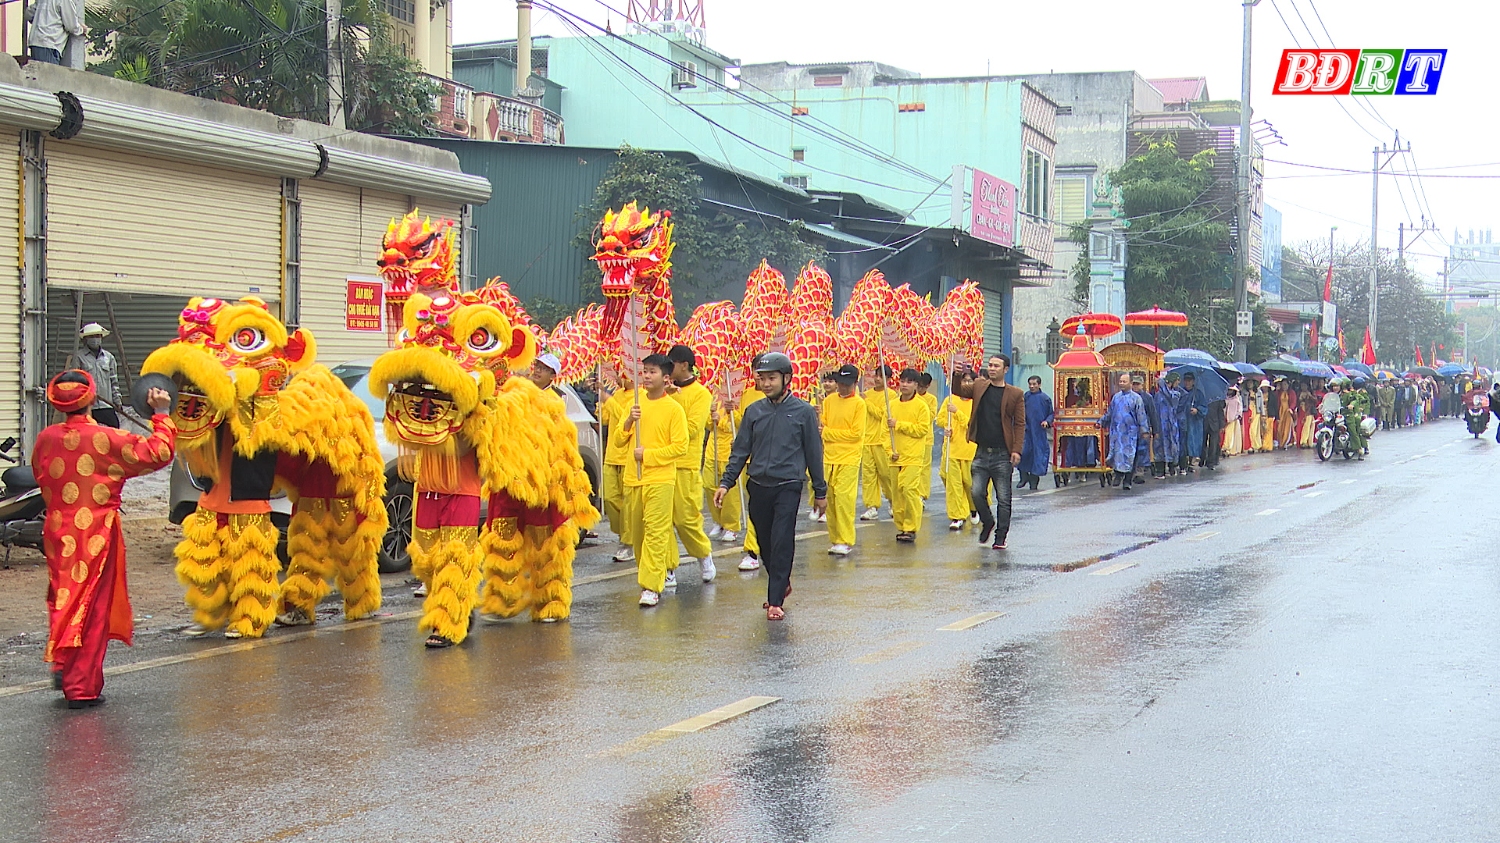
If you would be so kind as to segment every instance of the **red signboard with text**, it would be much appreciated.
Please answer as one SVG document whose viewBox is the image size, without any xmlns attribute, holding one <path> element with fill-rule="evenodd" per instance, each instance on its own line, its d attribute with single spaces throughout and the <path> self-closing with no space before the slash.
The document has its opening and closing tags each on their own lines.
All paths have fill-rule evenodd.
<svg viewBox="0 0 1500 843">
<path fill-rule="evenodd" d="M 378 332 L 383 330 L 382 317 L 383 288 L 381 283 L 376 281 L 347 280 L 346 314 L 346 329 L 352 331 Z"/>
<path fill-rule="evenodd" d="M 1016 186 L 999 178 L 974 168 L 973 172 L 970 234 L 975 238 L 1006 247 L 1015 247 L 1015 228 Z"/>
</svg>

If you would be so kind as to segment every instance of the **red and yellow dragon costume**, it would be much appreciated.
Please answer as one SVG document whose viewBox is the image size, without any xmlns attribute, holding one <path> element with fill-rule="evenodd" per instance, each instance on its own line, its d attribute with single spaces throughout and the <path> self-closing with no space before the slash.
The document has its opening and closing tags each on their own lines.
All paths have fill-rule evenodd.
<svg viewBox="0 0 1500 843">
<path fill-rule="evenodd" d="M 195 296 L 180 315 L 178 337 L 146 358 L 141 372 L 171 376 L 180 386 L 179 400 L 171 415 L 178 428 L 177 447 L 190 473 L 214 482 L 183 527 L 184 540 L 176 547 L 177 569 L 199 632 L 223 627 L 227 637 L 259 637 L 275 618 L 292 626 L 313 622 L 317 606 L 335 580 L 349 620 L 368 616 L 381 605 L 376 553 L 387 526 L 384 473 L 369 411 L 329 369 L 315 363 L 316 345 L 309 331 L 290 331 L 255 297 L 233 302 Z M 287 537 L 290 562 L 285 582 L 278 586 L 277 530 L 270 520 L 269 496 L 278 487 L 295 503 Z"/>
<path fill-rule="evenodd" d="M 496 618 L 510 618 L 530 608 L 533 621 L 556 621 L 570 615 L 572 561 L 579 533 L 597 521 L 572 424 L 558 395 L 512 374 L 531 366 L 538 344 L 525 312 L 503 284 L 495 283 L 473 294 L 458 291 L 452 257 L 450 222 L 435 228 L 415 212 L 390 225 L 378 267 L 388 283 L 387 295 L 402 311 L 397 347 L 377 358 L 369 377 L 371 392 L 386 401 L 385 436 L 401 449 L 400 473 L 414 484 L 418 501 L 411 553 L 414 574 L 429 588 L 420 625 L 432 647 L 464 641 L 481 577 L 480 612 Z M 480 500 L 488 511 L 480 524 Z"/>
</svg>

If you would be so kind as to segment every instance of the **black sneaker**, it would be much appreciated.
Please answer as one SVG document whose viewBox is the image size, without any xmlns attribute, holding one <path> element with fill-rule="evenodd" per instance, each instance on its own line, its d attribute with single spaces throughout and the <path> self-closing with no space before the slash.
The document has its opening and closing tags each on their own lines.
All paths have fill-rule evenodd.
<svg viewBox="0 0 1500 843">
<path fill-rule="evenodd" d="M 1006 539 L 1003 537 L 997 537 L 991 546 L 991 549 L 996 550 L 1003 550 L 1007 549 Z"/>
<path fill-rule="evenodd" d="M 79 700 L 73 700 L 71 699 L 67 701 L 67 708 L 71 710 L 76 710 L 96 707 L 104 704 L 105 700 L 104 696 L 102 695 L 93 699 Z"/>
<path fill-rule="evenodd" d="M 978 543 L 982 545 L 988 542 L 995 528 L 995 524 L 987 524 L 983 526 L 978 538 Z"/>
</svg>

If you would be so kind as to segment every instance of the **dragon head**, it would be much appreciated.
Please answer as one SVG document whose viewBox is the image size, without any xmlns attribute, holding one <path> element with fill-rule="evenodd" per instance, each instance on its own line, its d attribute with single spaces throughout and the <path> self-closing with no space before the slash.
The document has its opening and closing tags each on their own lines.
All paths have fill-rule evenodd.
<svg viewBox="0 0 1500 843">
<path fill-rule="evenodd" d="M 181 313 L 177 338 L 147 357 L 141 374 L 158 373 L 171 377 L 179 384 L 179 399 L 173 414 L 181 447 L 188 448 L 203 444 L 214 429 L 239 408 L 253 413 L 258 404 L 274 400 L 293 375 L 313 364 L 317 347 L 310 333 L 299 328 L 290 333 L 259 298 L 245 297 L 234 303 L 214 298 L 193 297 Z"/>
<path fill-rule="evenodd" d="M 392 218 L 383 241 L 381 254 L 376 263 L 381 277 L 386 283 L 386 301 L 393 310 L 392 317 L 397 319 L 408 298 L 415 293 L 434 295 L 441 293 L 457 294 L 458 290 L 454 250 L 455 236 L 452 220 L 442 219 L 435 225 L 430 217 L 424 219 L 415 208 L 399 220 Z"/>
<path fill-rule="evenodd" d="M 606 212 L 599 231 L 595 253 L 590 259 L 595 261 L 602 273 L 602 291 L 606 298 L 605 331 L 612 334 L 620 329 L 631 294 L 647 289 L 670 270 L 670 258 L 675 245 L 672 238 L 673 228 L 670 210 L 652 214 L 649 208 L 638 210 L 636 202 L 629 202 L 617 213 L 612 210 Z"/>
<path fill-rule="evenodd" d="M 536 338 L 528 326 L 511 320 L 499 307 L 473 294 L 453 295 L 415 293 L 406 301 L 398 348 L 379 356 L 369 375 L 370 390 L 386 401 L 386 436 L 397 444 L 413 448 L 446 445 L 478 406 L 495 395 L 499 380 L 512 372 L 529 368 L 537 350 Z"/>
</svg>

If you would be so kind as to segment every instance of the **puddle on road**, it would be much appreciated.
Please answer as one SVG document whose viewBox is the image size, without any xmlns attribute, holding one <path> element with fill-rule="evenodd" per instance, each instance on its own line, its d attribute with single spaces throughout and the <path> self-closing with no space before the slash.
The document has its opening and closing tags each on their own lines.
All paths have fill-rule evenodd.
<svg viewBox="0 0 1500 843">
<path fill-rule="evenodd" d="M 837 827 L 845 837 L 861 818 L 930 779 L 973 770 L 998 781 L 1016 781 L 1072 752 L 1092 735 L 1121 728 L 1226 647 L 1232 647 L 1261 616 L 1255 598 L 1271 574 L 1252 563 L 1254 548 L 1218 567 L 1166 575 L 1043 636 L 999 644 L 968 665 L 841 708 L 826 719 L 767 730 L 754 748 L 723 772 L 686 790 L 654 794 L 617 815 L 619 840 L 818 839 Z"/>
</svg>

